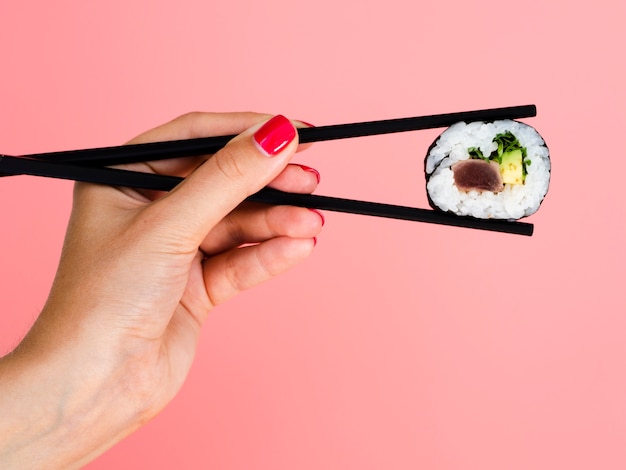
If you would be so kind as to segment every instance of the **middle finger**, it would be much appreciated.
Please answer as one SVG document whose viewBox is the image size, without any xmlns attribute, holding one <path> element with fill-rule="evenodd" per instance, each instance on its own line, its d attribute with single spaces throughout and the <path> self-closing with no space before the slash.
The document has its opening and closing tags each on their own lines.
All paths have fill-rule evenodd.
<svg viewBox="0 0 626 470">
<path fill-rule="evenodd" d="M 286 236 L 292 238 L 312 238 L 318 235 L 324 223 L 324 218 L 320 211 L 294 206 L 271 206 L 257 203 L 245 202 L 232 212 L 213 228 L 199 248 L 207 255 L 214 255 L 245 244 L 258 243 L 277 237 Z"/>
</svg>

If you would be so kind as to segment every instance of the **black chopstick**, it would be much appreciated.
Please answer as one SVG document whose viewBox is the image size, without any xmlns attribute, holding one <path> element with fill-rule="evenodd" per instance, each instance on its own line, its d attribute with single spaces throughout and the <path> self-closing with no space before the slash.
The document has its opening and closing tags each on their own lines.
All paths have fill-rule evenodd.
<svg viewBox="0 0 626 470">
<path fill-rule="evenodd" d="M 304 128 L 298 130 L 300 142 L 307 143 L 410 131 L 446 127 L 460 121 L 491 121 L 505 119 L 518 119 L 536 116 L 536 105 L 524 105 L 508 107 L 395 119 Z M 224 136 L 118 146 L 25 155 L 29 158 L 60 162 L 70 162 L 86 166 L 102 166 L 145 161 L 212 154 L 222 148 L 235 136 Z"/>
<path fill-rule="evenodd" d="M 531 236 L 533 232 L 533 225 L 527 223 L 479 219 L 452 215 L 432 210 L 317 195 L 288 193 L 269 188 L 265 188 L 246 199 L 250 201 L 276 205 L 292 205 L 317 209 L 421 222 Z M 56 178 L 103 184 L 167 191 L 171 190 L 184 179 L 178 177 L 136 172 L 110 168 L 88 167 L 30 159 L 0 155 L 0 174 L 17 175 L 21 174 Z"/>
</svg>

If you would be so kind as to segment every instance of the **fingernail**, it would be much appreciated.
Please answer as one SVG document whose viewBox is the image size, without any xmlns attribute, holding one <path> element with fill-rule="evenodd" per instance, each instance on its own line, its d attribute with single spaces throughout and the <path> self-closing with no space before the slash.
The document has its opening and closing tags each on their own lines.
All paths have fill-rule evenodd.
<svg viewBox="0 0 626 470">
<path fill-rule="evenodd" d="M 305 171 L 310 172 L 314 174 L 317 180 L 317 183 L 319 183 L 321 179 L 320 173 L 315 169 L 305 165 L 299 164 L 298 165 Z"/>
<path fill-rule="evenodd" d="M 322 226 L 324 226 L 325 222 L 325 218 L 323 214 L 319 211 L 318 210 L 309 208 L 309 210 L 315 213 L 320 217 L 322 222 Z"/>
<path fill-rule="evenodd" d="M 309 123 L 305 121 L 300 120 L 296 120 L 299 122 L 303 124 L 308 127 L 317 127 L 313 124 Z"/>
<path fill-rule="evenodd" d="M 277 154 L 295 138 L 296 134 L 296 130 L 288 119 L 281 115 L 277 115 L 264 124 L 254 135 L 254 141 L 262 152 L 269 157 Z"/>
</svg>

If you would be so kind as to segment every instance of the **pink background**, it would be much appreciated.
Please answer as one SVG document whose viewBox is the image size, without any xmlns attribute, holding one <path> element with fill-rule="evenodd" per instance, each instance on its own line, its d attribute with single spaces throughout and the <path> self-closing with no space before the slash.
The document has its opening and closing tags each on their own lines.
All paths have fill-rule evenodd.
<svg viewBox="0 0 626 470">
<path fill-rule="evenodd" d="M 623 196 L 625 166 L 625 5 L 623 1 L 553 2 L 366 0 L 267 1 L 22 1 L 0 2 L 0 152 L 14 154 L 118 144 L 183 112 L 252 110 L 283 114 L 320 125 L 533 103 L 538 106 L 538 117 L 527 121 L 540 131 L 551 149 L 554 177 L 542 210 L 527 220 L 536 225 L 533 238 L 326 212 L 326 226 L 312 258 L 287 275 L 248 292 L 216 311 L 206 325 L 195 365 L 180 395 L 159 417 L 87 468 L 216 469 L 626 469 L 626 312 L 624 296 L 626 223 Z M 3 219 L 0 234 L 0 353 L 10 350 L 27 330 L 44 303 L 55 269 L 71 201 L 71 183 L 14 176 L 0 180 Z M 297 160 L 320 170 L 323 180 L 317 193 L 427 207 L 421 159 L 439 130 L 317 144 Z"/>
</svg>

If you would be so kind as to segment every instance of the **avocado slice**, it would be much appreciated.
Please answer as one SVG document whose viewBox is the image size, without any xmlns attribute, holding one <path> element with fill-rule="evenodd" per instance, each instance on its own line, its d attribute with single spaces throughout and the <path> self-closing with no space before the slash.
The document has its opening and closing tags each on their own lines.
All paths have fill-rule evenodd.
<svg viewBox="0 0 626 470">
<path fill-rule="evenodd" d="M 500 170 L 502 177 L 503 184 L 524 184 L 523 158 L 523 154 L 521 149 L 510 150 L 502 154 L 500 165 Z"/>
</svg>

